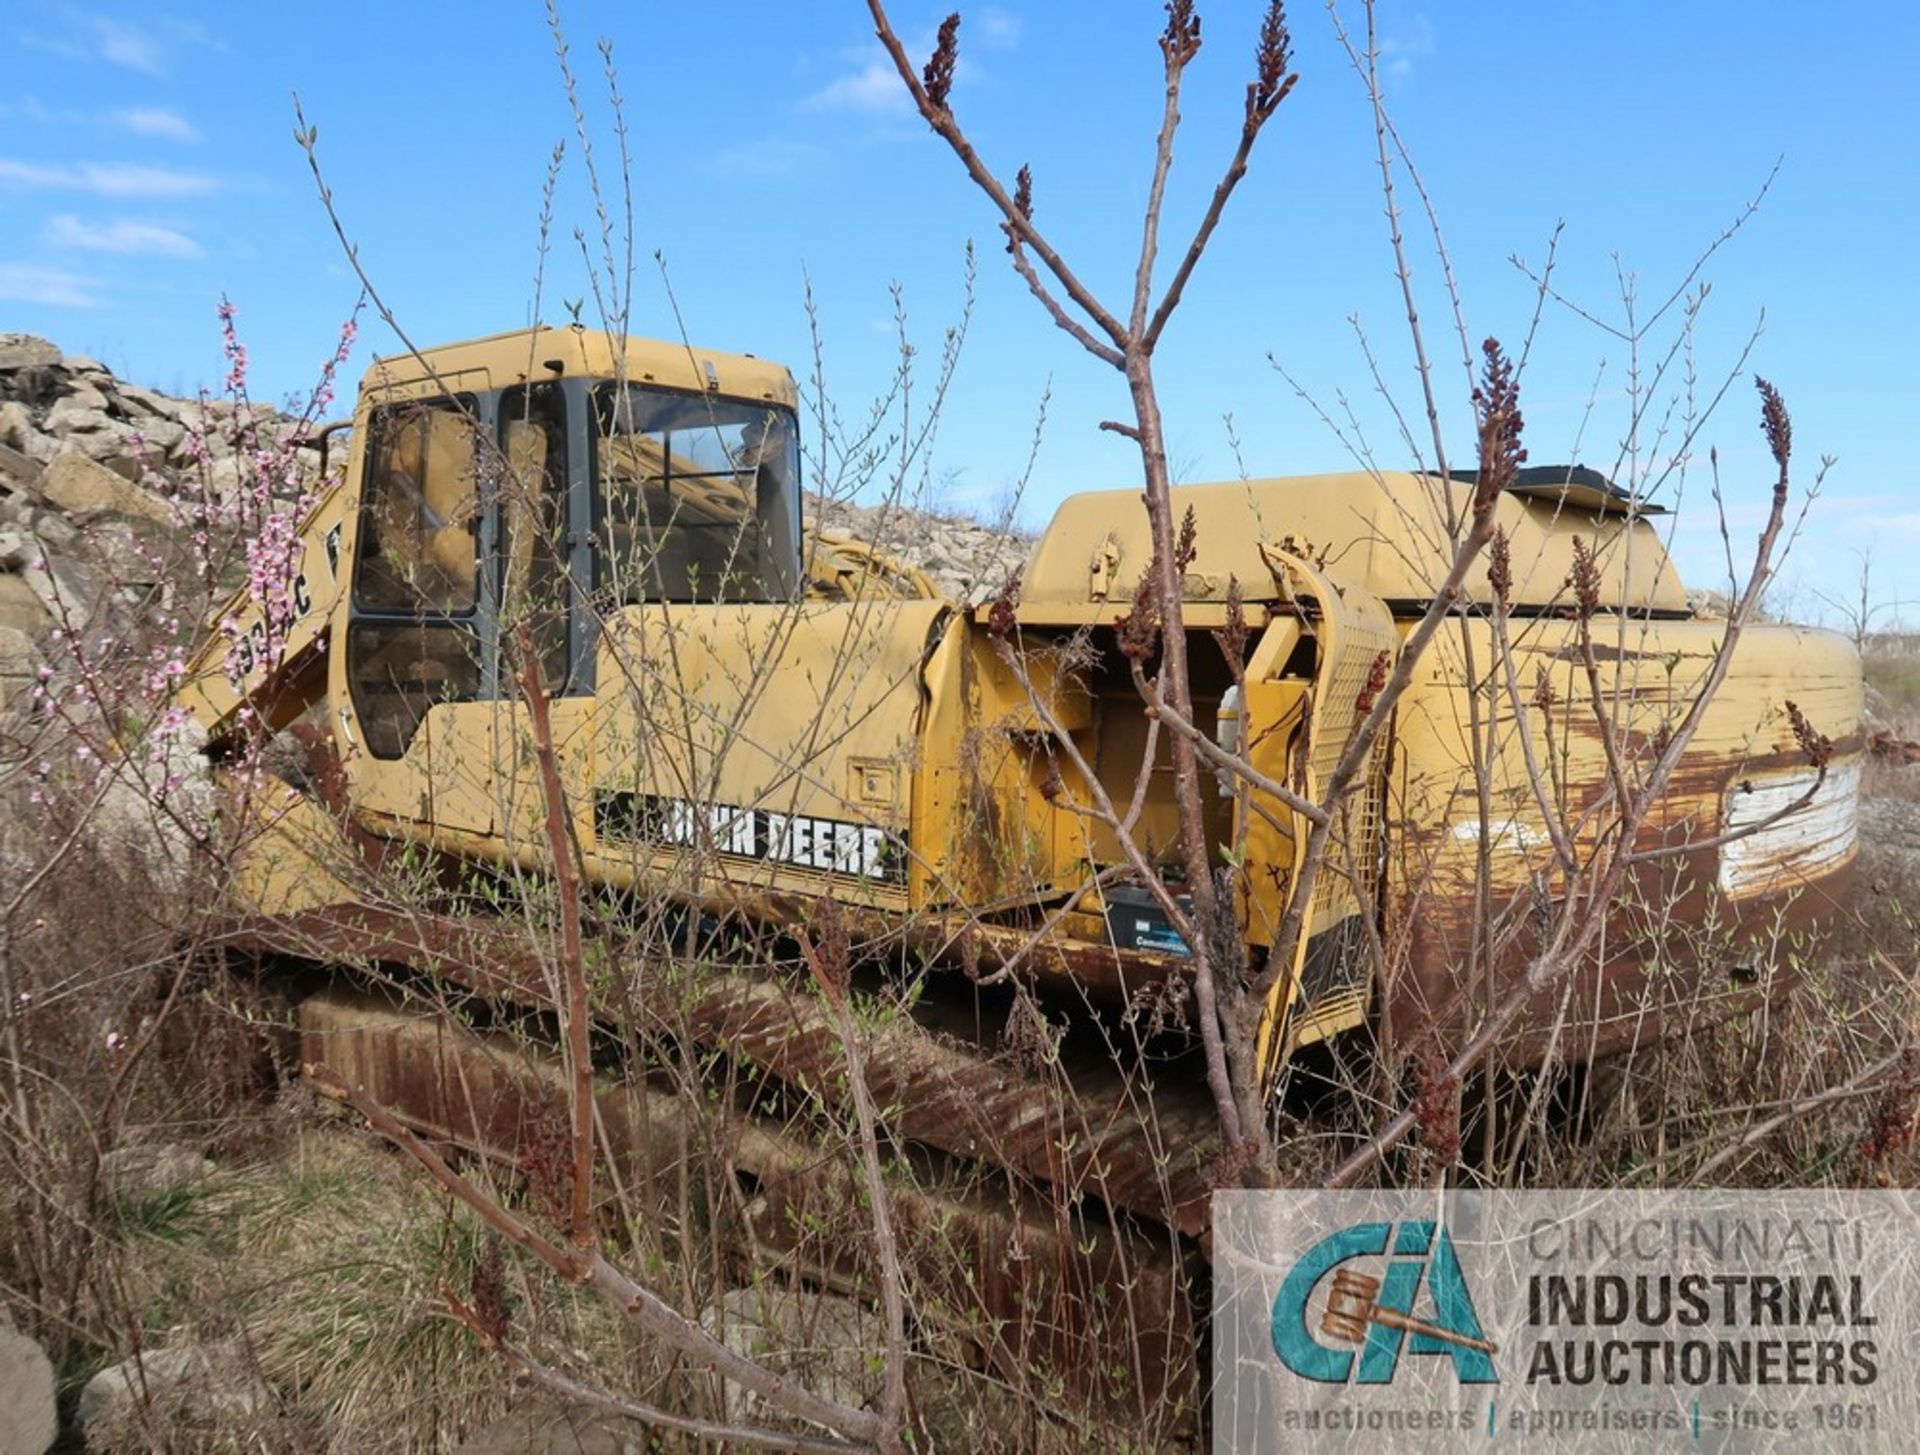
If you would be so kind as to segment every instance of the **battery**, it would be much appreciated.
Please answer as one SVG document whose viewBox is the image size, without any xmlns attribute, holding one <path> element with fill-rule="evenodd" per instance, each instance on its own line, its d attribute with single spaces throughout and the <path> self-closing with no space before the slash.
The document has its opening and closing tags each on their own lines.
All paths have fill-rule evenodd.
<svg viewBox="0 0 1920 1455">
<path fill-rule="evenodd" d="M 1190 947 L 1175 929 L 1155 893 L 1141 885 L 1127 884 L 1108 890 L 1105 895 L 1110 940 L 1118 949 L 1147 951 L 1184 957 L 1191 955 Z M 1174 897 L 1182 912 L 1191 917 L 1192 901 L 1188 894 L 1178 891 Z"/>
</svg>

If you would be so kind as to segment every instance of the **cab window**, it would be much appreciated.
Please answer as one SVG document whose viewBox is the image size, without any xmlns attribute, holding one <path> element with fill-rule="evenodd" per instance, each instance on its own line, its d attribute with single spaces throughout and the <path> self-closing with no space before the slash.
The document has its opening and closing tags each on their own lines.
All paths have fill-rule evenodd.
<svg viewBox="0 0 1920 1455">
<path fill-rule="evenodd" d="M 799 580 L 799 470 L 797 437 L 791 412 L 780 406 L 636 387 L 607 386 L 596 397 L 597 591 L 607 606 L 644 602 L 772 602 L 794 600 Z"/>
<path fill-rule="evenodd" d="M 355 604 L 371 611 L 459 613 L 473 610 L 477 596 L 479 503 L 476 474 L 475 435 L 469 398 L 390 406 L 374 414 L 362 506 Z"/>
<path fill-rule="evenodd" d="M 385 406 L 373 413 L 363 482 L 352 618 L 347 635 L 348 680 L 359 727 L 371 755 L 386 760 L 403 756 L 430 709 L 437 703 L 475 699 L 481 690 L 480 643 L 477 627 L 481 506 L 472 397 Z"/>
</svg>

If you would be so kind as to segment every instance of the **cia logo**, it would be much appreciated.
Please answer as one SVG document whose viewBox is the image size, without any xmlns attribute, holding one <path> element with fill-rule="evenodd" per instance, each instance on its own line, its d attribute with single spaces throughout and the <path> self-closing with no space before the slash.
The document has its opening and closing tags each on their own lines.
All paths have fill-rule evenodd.
<svg viewBox="0 0 1920 1455">
<path fill-rule="evenodd" d="M 1272 1348 L 1288 1371 L 1320 1383 L 1391 1384 L 1403 1355 L 1448 1358 L 1461 1385 L 1498 1383 L 1492 1358 L 1498 1347 L 1485 1336 L 1446 1226 L 1427 1220 L 1358 1223 L 1327 1236 L 1302 1255 L 1286 1276 L 1272 1306 Z M 1387 1257 L 1392 1251 L 1382 1276 L 1343 1266 L 1356 1259 Z M 1327 1284 L 1319 1320 L 1310 1323 L 1309 1307 L 1324 1279 Z"/>
</svg>

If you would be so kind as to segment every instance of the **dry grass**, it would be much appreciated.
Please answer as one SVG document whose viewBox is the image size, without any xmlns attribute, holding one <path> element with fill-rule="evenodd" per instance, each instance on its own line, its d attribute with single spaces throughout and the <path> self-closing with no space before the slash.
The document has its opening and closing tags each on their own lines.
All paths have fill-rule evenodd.
<svg viewBox="0 0 1920 1455">
<path fill-rule="evenodd" d="M 162 1195 L 123 1210 L 117 1229 L 124 1284 L 147 1348 L 185 1342 L 229 1351 L 230 1378 L 256 1377 L 273 1394 L 254 1419 L 230 1410 L 216 1428 L 168 1425 L 169 1410 L 157 1411 L 163 1430 L 124 1431 L 128 1449 L 143 1449 L 162 1432 L 170 1449 L 375 1452 L 449 1449 L 507 1411 L 517 1396 L 503 1366 L 450 1318 L 438 1288 L 443 1280 L 464 1292 L 483 1246 L 476 1225 L 366 1135 L 290 1110 L 274 1114 L 280 1136 L 270 1155 L 219 1171 L 190 1190 Z M 516 1287 L 515 1304 L 536 1313 L 549 1334 L 577 1356 L 608 1368 L 630 1362 L 634 1352 L 601 1304 L 549 1283 Z"/>
</svg>

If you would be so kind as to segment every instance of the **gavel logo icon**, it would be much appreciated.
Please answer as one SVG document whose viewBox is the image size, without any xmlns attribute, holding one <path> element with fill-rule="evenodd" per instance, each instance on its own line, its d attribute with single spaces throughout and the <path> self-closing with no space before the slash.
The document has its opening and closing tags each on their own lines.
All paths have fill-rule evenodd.
<svg viewBox="0 0 1920 1455">
<path fill-rule="evenodd" d="M 1422 1334 L 1459 1346 L 1475 1349 L 1491 1355 L 1499 1351 L 1494 1341 L 1462 1334 L 1380 1305 L 1377 1301 L 1382 1282 L 1376 1277 L 1343 1268 L 1335 1271 L 1326 1308 L 1319 1325 L 1323 1334 L 1351 1343 L 1365 1343 L 1369 1324 L 1377 1324 L 1411 1333 Z"/>
</svg>

